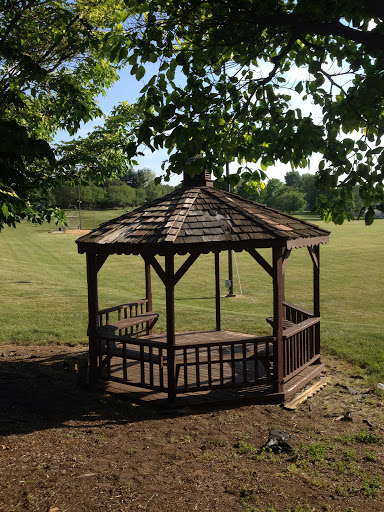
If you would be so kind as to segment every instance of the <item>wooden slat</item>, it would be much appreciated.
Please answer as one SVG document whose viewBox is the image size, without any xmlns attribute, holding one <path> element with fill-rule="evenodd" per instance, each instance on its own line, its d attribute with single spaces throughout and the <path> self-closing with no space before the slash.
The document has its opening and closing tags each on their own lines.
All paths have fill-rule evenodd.
<svg viewBox="0 0 384 512">
<path fill-rule="evenodd" d="M 208 370 L 208 384 L 210 388 L 212 385 L 212 374 L 211 355 L 211 346 L 208 346 L 207 348 L 207 352 Z"/>
<path fill-rule="evenodd" d="M 223 347 L 221 344 L 219 347 L 219 356 L 220 374 L 220 384 L 221 386 L 224 385 L 224 372 L 223 363 L 224 365 L 223 356 Z"/>
<path fill-rule="evenodd" d="M 258 363 L 258 347 L 257 343 L 253 343 L 254 351 L 254 375 L 255 373 L 254 381 L 256 382 L 258 379 L 259 374 Z"/>
<path fill-rule="evenodd" d="M 111 375 L 110 355 L 111 349 L 111 342 L 108 340 L 106 340 L 106 344 L 107 366 L 107 376 L 110 377 Z"/>
<path fill-rule="evenodd" d="M 284 301 L 283 304 L 285 306 L 290 308 L 294 310 L 305 314 L 311 317 L 315 316 L 314 313 L 307 310 L 301 307 L 289 302 Z"/>
<path fill-rule="evenodd" d="M 288 381 L 301 372 L 306 368 L 316 363 L 320 363 L 320 355 L 315 355 L 315 356 L 305 363 L 301 365 L 298 366 L 291 371 L 291 373 L 284 377 L 284 383 L 288 382 Z"/>
<path fill-rule="evenodd" d="M 242 346 L 242 351 L 243 359 L 242 357 L 243 375 L 243 382 L 245 385 L 248 381 L 247 362 L 247 350 L 245 342 Z"/>
<path fill-rule="evenodd" d="M 154 383 L 154 379 L 153 360 L 153 347 L 149 347 L 149 361 L 150 379 L 150 386 L 153 387 Z"/>
<path fill-rule="evenodd" d="M 163 367 L 164 365 L 163 350 L 161 347 L 157 350 L 159 350 L 159 378 L 160 388 L 163 389 L 164 389 L 164 369 Z"/>
<path fill-rule="evenodd" d="M 196 347 L 195 350 L 195 358 L 196 364 L 195 362 L 196 368 L 196 385 L 197 389 L 200 389 L 200 370 L 199 351 L 199 347 Z"/>
<path fill-rule="evenodd" d="M 324 377 L 294 398 L 294 399 L 284 405 L 284 408 L 290 410 L 295 410 L 299 404 L 303 403 L 306 400 L 311 397 L 316 393 L 323 388 L 329 383 L 330 379 L 329 377 Z"/>
<path fill-rule="evenodd" d="M 132 306 L 133 306 L 137 304 L 143 304 L 148 302 L 147 299 L 140 299 L 140 300 L 133 302 L 128 303 L 116 306 L 109 308 L 103 309 L 99 311 L 99 314 L 103 314 L 110 313 L 116 311 L 118 311 L 120 309 L 125 310 L 123 309 L 128 309 Z"/>
<path fill-rule="evenodd" d="M 236 376 L 235 369 L 236 371 L 235 364 L 235 348 L 233 343 L 231 346 L 231 376 L 232 384 L 235 385 L 236 381 Z"/>
<path fill-rule="evenodd" d="M 187 349 L 183 349 L 184 370 L 184 389 L 187 389 L 188 387 L 188 362 Z"/>
<path fill-rule="evenodd" d="M 127 372 L 127 363 L 126 346 L 126 342 L 123 342 L 123 377 L 125 382 L 127 382 L 127 377 L 128 379 Z"/>
</svg>

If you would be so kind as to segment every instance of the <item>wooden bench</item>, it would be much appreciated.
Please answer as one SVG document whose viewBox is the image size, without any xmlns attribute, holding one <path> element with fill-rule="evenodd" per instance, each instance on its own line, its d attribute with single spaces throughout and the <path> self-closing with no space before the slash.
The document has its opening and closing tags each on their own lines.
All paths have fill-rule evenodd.
<svg viewBox="0 0 384 512">
<path fill-rule="evenodd" d="M 141 324 L 146 324 L 145 329 L 140 330 L 133 333 L 141 332 L 148 329 L 151 330 L 157 321 L 159 317 L 158 313 L 152 312 L 145 312 L 147 313 L 140 314 L 136 316 L 124 318 L 110 323 L 99 328 L 99 332 L 109 332 L 115 334 L 116 330 L 120 331 L 130 329 Z"/>
<path fill-rule="evenodd" d="M 282 322 L 283 331 L 295 325 L 295 323 L 291 321 L 284 318 Z M 266 318 L 266 321 L 273 327 L 275 326 L 274 317 L 270 317 Z"/>
<path fill-rule="evenodd" d="M 159 317 L 158 313 L 148 310 L 149 303 L 147 299 L 140 300 L 105 309 L 99 311 L 99 327 L 97 330 L 97 334 L 100 341 L 99 348 L 99 355 L 106 355 L 107 357 L 103 362 L 104 367 L 108 363 L 113 356 L 126 358 L 132 360 L 152 362 L 159 364 L 161 359 L 156 356 L 144 352 L 143 348 L 139 346 L 125 349 L 116 346 L 117 342 L 124 341 L 124 335 L 134 338 L 138 338 L 141 334 L 150 334 Z"/>
<path fill-rule="evenodd" d="M 116 330 L 118 330 L 120 336 L 124 330 L 126 334 L 137 335 L 145 332 L 148 336 L 158 319 L 159 315 L 152 311 L 148 311 L 149 303 L 147 299 L 142 299 L 137 301 L 128 303 L 105 309 L 99 311 L 99 331 L 107 326 L 110 326 L 114 328 L 113 335 Z M 143 327 L 140 329 L 140 325 Z"/>
</svg>

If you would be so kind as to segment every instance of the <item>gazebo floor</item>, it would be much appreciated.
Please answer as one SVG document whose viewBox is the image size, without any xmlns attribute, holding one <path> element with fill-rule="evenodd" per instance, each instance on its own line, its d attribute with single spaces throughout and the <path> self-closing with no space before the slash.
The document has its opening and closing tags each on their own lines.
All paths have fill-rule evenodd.
<svg viewBox="0 0 384 512">
<path fill-rule="evenodd" d="M 123 371 L 121 358 L 112 357 L 110 368 L 110 377 L 103 383 L 105 391 L 124 395 L 131 401 L 140 401 L 161 406 L 176 407 L 188 405 L 207 405 L 215 403 L 237 403 L 242 402 L 263 403 L 281 403 L 301 389 L 324 370 L 324 365 L 317 363 L 307 367 L 284 384 L 283 391 L 279 393 L 274 392 L 272 383 L 266 381 L 262 382 L 266 372 L 262 362 L 258 361 L 256 369 L 260 380 L 256 384 L 242 387 L 230 387 L 232 367 L 228 362 L 223 365 L 224 386 L 206 390 L 183 391 L 182 387 L 178 386 L 176 400 L 170 403 L 166 392 L 150 389 L 127 383 L 122 383 Z M 253 335 L 223 331 L 206 331 L 202 332 L 176 333 L 176 346 L 200 346 L 203 350 L 208 346 L 220 342 L 250 342 L 249 348 L 252 352 L 253 342 L 258 339 Z M 140 382 L 140 361 L 130 361 L 127 365 L 127 369 L 131 382 Z M 257 350 L 260 356 L 265 356 L 265 351 L 272 352 L 272 343 L 266 342 L 264 338 Z M 142 337 L 143 343 L 148 340 L 165 343 L 165 337 L 163 333 Z M 254 379 L 255 363 L 252 357 L 247 362 L 247 370 L 251 384 Z M 212 367 L 212 381 L 218 383 L 220 378 L 218 365 Z M 200 371 L 202 384 L 207 378 L 207 365 L 203 365 Z M 239 377 L 242 371 L 241 362 L 235 362 L 236 373 Z M 193 376 L 194 368 L 190 365 L 187 372 Z"/>
</svg>

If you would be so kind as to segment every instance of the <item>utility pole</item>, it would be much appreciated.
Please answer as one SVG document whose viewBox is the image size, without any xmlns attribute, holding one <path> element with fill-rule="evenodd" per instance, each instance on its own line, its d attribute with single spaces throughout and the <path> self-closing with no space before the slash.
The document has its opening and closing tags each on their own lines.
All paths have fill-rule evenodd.
<svg viewBox="0 0 384 512">
<path fill-rule="evenodd" d="M 78 186 L 78 194 L 79 200 L 78 198 L 79 212 L 79 228 L 81 231 L 82 227 L 82 223 L 81 210 L 81 202 L 82 204 L 81 197 L 81 192 L 80 183 Z"/>
</svg>

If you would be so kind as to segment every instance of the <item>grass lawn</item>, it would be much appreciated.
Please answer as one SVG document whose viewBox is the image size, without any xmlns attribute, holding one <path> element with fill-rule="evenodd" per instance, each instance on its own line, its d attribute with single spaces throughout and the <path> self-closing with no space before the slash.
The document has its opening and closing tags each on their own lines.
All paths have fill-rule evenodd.
<svg viewBox="0 0 384 512">
<path fill-rule="evenodd" d="M 78 255 L 75 241 L 78 235 L 53 233 L 55 226 L 48 225 L 38 226 L 23 223 L 15 229 L 5 228 L 0 234 L 0 272 L 2 287 L 0 302 L 0 343 L 37 344 L 73 344 L 86 343 L 87 309 L 85 255 Z M 322 344 L 324 350 L 367 368 L 375 380 L 384 381 L 384 339 L 383 302 L 384 268 L 382 262 L 382 253 L 384 237 L 384 220 L 376 220 L 372 226 L 366 227 L 363 222 L 348 223 L 342 226 L 326 226 L 309 215 L 304 218 L 332 231 L 329 245 L 321 247 Z M 270 278 L 247 253 L 237 253 L 236 258 L 243 295 L 222 300 L 223 328 L 265 335 L 271 331 L 264 318 L 272 314 L 272 287 Z M 176 287 L 176 326 L 178 330 L 214 328 L 215 319 L 214 280 L 214 263 L 213 254 L 201 256 Z M 144 265 L 140 257 L 128 256 L 110 256 L 100 272 L 99 285 L 100 308 L 144 297 Z M 288 301 L 312 309 L 312 264 L 307 250 L 301 249 L 293 251 L 287 267 L 286 281 Z M 160 313 L 159 330 L 165 327 L 165 291 L 157 276 L 153 271 L 154 309 Z M 124 211 L 108 211 L 95 213 L 97 223 L 122 215 Z M 227 277 L 227 257 L 222 253 L 222 296 L 226 293 L 224 282 Z M 263 251 L 264 256 L 270 260 L 270 251 Z M 235 292 L 239 294 L 239 285 L 235 281 Z"/>
</svg>

